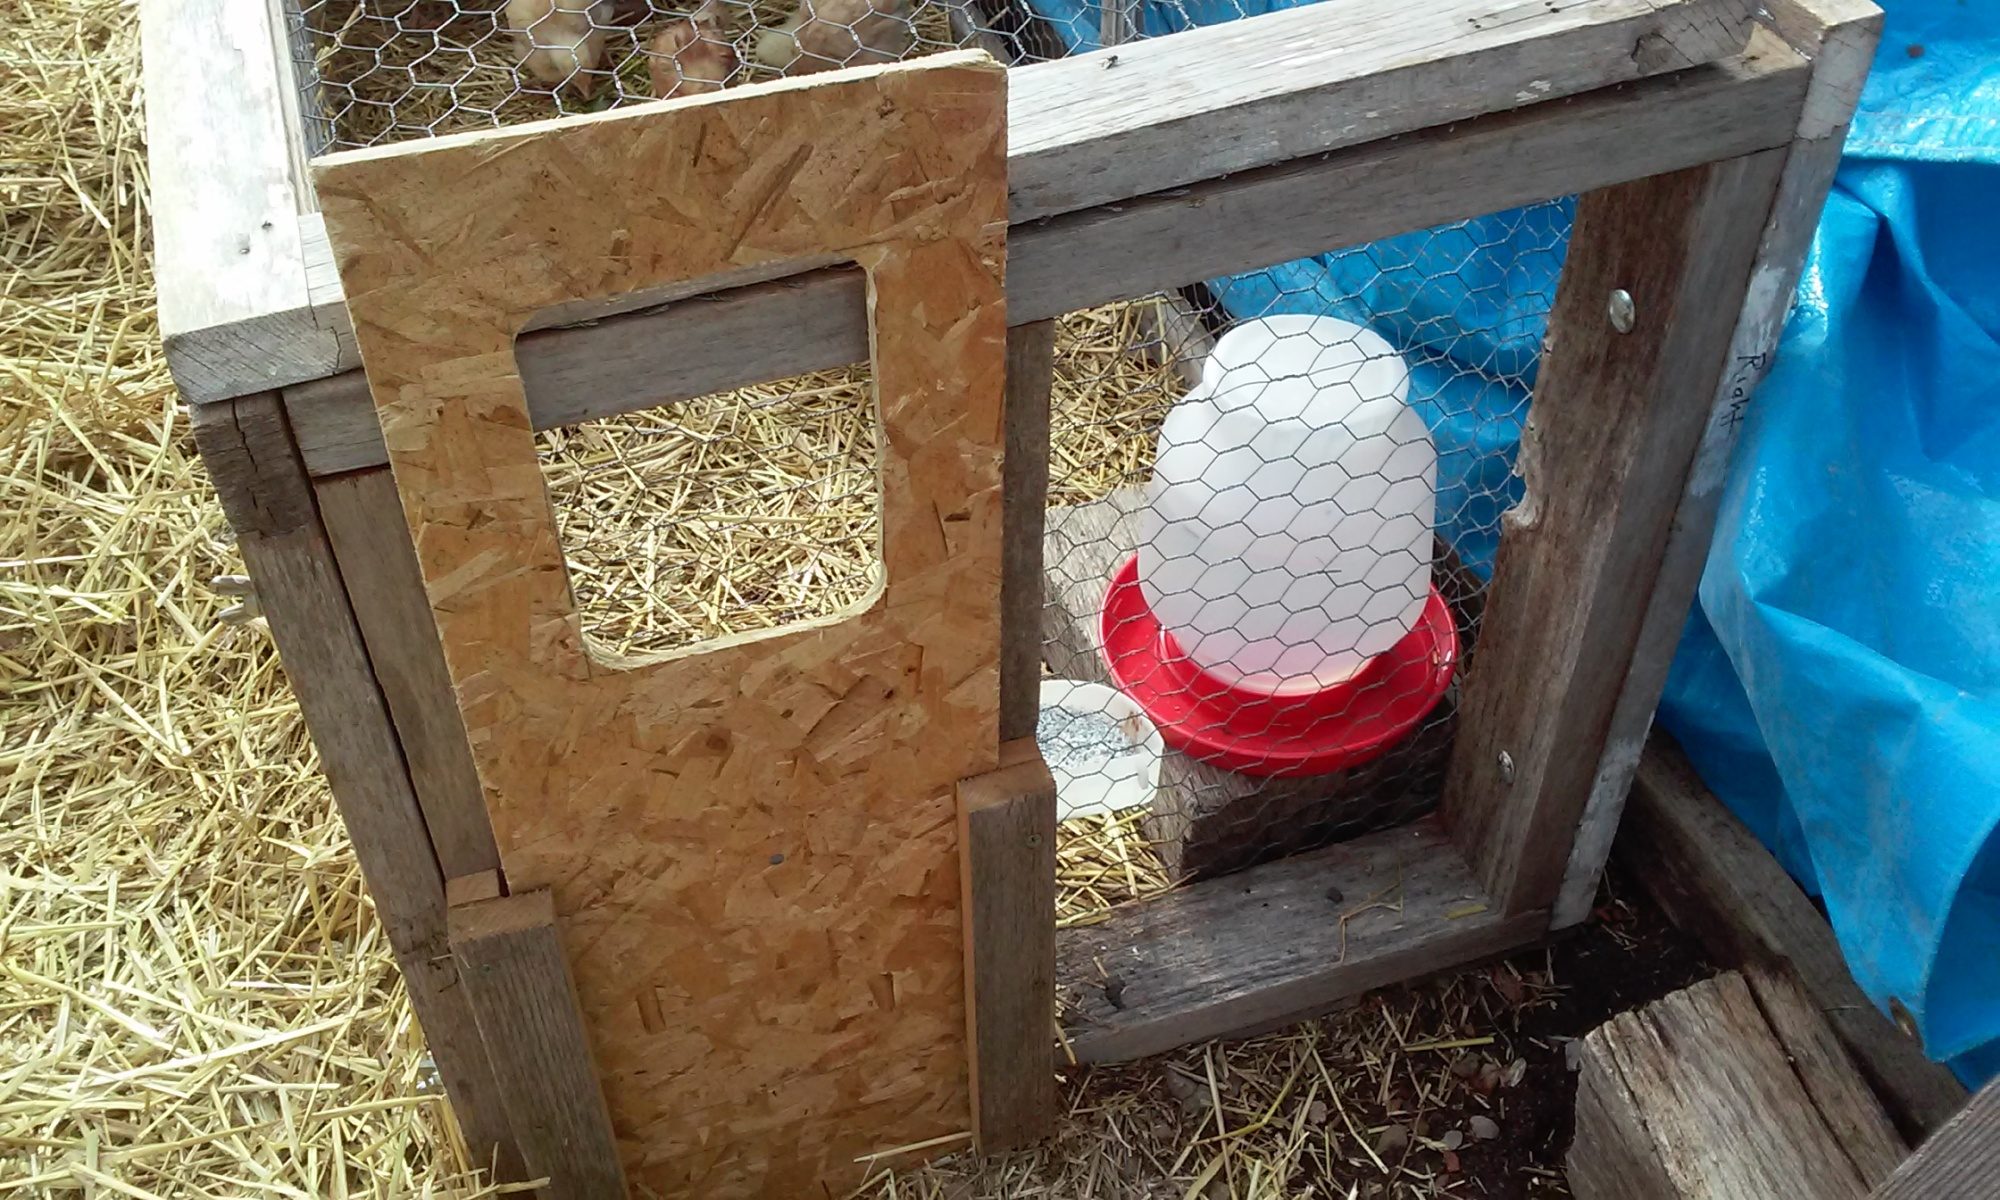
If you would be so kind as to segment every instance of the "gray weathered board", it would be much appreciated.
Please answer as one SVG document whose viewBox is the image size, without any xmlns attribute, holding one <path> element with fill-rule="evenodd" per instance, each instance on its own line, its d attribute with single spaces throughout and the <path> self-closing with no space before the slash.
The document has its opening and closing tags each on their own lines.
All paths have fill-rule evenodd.
<svg viewBox="0 0 2000 1200">
<path fill-rule="evenodd" d="M 1401 0 L 1356 0 L 1333 9 L 1311 6 L 1017 69 L 1010 98 L 1011 202 L 1016 223 L 1099 206 L 1310 155 L 1716 61 L 1742 49 L 1755 5 L 1748 0 L 1448 0 L 1413 10 Z M 264 0 L 150 0 L 144 8 L 154 179 L 167 181 L 155 201 L 163 317 L 170 364 L 185 397 L 196 403 L 335 375 L 359 364 L 317 219 L 299 217 L 307 185 L 295 173 L 297 130 L 285 128 L 273 6 Z M 186 60 L 215 64 L 215 71 L 174 71 Z M 232 169 L 214 171 L 215 155 L 226 145 Z"/>
</svg>

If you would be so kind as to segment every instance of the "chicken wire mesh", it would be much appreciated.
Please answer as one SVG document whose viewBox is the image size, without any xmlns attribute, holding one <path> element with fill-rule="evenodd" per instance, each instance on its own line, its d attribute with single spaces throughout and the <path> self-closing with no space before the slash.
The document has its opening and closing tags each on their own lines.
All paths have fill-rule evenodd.
<svg viewBox="0 0 2000 1200">
<path fill-rule="evenodd" d="M 312 154 L 589 111 L 760 80 L 906 58 L 964 46 L 978 46 L 1013 64 L 1059 56 L 1066 43 L 1021 0 L 287 0 L 286 20 L 305 140 Z"/>
</svg>

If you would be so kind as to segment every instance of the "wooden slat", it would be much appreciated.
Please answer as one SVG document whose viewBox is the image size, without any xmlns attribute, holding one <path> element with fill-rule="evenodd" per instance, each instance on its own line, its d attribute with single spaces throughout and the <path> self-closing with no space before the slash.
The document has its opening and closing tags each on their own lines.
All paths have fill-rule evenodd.
<svg viewBox="0 0 2000 1200">
<path fill-rule="evenodd" d="M 1441 810 L 1496 904 L 1510 912 L 1545 909 L 1556 900 L 1646 612 L 1675 509 L 1707 421 L 1784 156 L 1768 151 L 1589 193 L 1580 199 L 1519 457 L 1526 497 L 1505 516 L 1476 657 L 1463 680 L 1459 727 Z M 1637 309 L 1631 332 L 1614 332 L 1606 309 L 1614 289 L 1628 292 Z"/>
<path fill-rule="evenodd" d="M 1024 1147 L 1049 1135 L 1057 1110 L 1054 1073 L 1055 954 L 1054 950 L 1056 801 L 1054 782 L 1030 736 L 1003 744 L 999 769 L 958 784 L 973 1101 L 974 1133 L 979 1150 L 987 1153 Z"/>
<path fill-rule="evenodd" d="M 149 184 L 161 332 L 172 375 L 192 402 L 240 395 L 338 370 L 334 340 L 325 333 L 306 286 L 299 220 L 300 200 L 277 47 L 282 40 L 267 0 L 143 0 L 139 8 L 147 118 Z"/>
<path fill-rule="evenodd" d="M 1126 1061 L 1212 1038 L 1260 1032 L 1324 1012 L 1348 996 L 1519 947 L 1546 929 L 1545 912 L 1505 916 L 1489 906 L 1452 842 L 1434 822 L 1427 820 L 1213 880 L 1115 910 L 1102 922 L 1057 931 L 1059 993 L 1067 1044 L 1080 1062 Z"/>
<path fill-rule="evenodd" d="M 459 709 L 446 668 L 394 483 L 386 467 L 315 480 L 316 499 L 379 683 L 395 723 L 438 864 L 447 879 L 499 869 L 500 859 Z"/>
<path fill-rule="evenodd" d="M 1566 1161 L 1569 1185 L 1579 1200 L 1704 1200 L 1798 1196 L 1824 1200 L 1862 1200 L 1868 1190 L 1792 1070 L 1781 1046 L 1740 975 L 1726 974 L 1691 986 L 1634 1012 L 1620 1014 L 1584 1038 L 1578 1087 L 1576 1132 Z"/>
<path fill-rule="evenodd" d="M 1825 919 L 1772 857 L 1706 788 L 1671 741 L 1656 732 L 1639 769 L 1619 839 L 1619 857 L 1681 928 L 1699 937 L 1718 962 L 1768 965 L 1793 970 L 1872 1086 L 1901 1132 L 1912 1141 L 1939 1126 L 1964 1103 L 1966 1091 L 1947 1069 L 1926 1059 L 1920 1047 L 1880 1014 L 1852 978 Z"/>
<path fill-rule="evenodd" d="M 539 1191 L 546 1200 L 624 1200 L 627 1194 L 617 1146 L 558 931 L 550 892 L 538 890 L 451 908 L 449 916 L 450 945 L 469 1004 L 488 1048 L 496 1080 L 504 1091 L 509 1119 L 530 1176 L 549 1180 Z"/>
<path fill-rule="evenodd" d="M 1966 1106 L 1906 1161 L 1888 1184 L 1873 1194 L 1876 1200 L 1990 1200 L 2000 1188 L 2000 1079 L 1988 1083 Z"/>
<path fill-rule="evenodd" d="M 1865 1186 L 1875 1187 L 1887 1180 L 1908 1153 L 1908 1147 L 1819 1010 L 1790 971 L 1759 965 L 1744 971 L 1744 977 L 1766 1021 L 1779 1042 L 1808 1099 Z"/>
<path fill-rule="evenodd" d="M 1330 9 L 1310 5 L 1151 39 L 1018 70 L 1010 99 L 1010 215 L 1015 222 L 1077 210 L 1638 78 L 1717 61 L 1743 49 L 1755 6 L 1743 0 L 1440 0 L 1415 7 L 1397 0 L 1355 0 Z"/>
<path fill-rule="evenodd" d="M 374 902 L 473 1158 L 482 1165 L 497 1158 L 503 1179 L 522 1179 L 490 1068 L 446 947 L 443 881 L 388 712 L 375 678 L 333 554 L 276 396 L 267 393 L 194 409 L 194 437 L 233 529 Z"/>
<path fill-rule="evenodd" d="M 1452 0 L 1413 10 L 1401 0 L 1358 0 L 1332 7 L 1308 6 L 1013 71 L 1009 109 L 1011 220 L 1020 224 L 1408 132 L 1719 60 L 1741 49 L 1750 25 L 1751 0 Z M 216 369 L 188 373 L 181 386 L 191 402 L 318 378 L 358 365 L 338 288 L 322 284 L 191 330 L 183 357 L 212 352 Z M 208 134 L 191 142 L 208 160 L 222 143 Z M 188 89 L 207 85 L 208 72 L 186 72 Z M 265 0 L 201 0 L 205 5 L 261 5 Z M 325 257 L 308 244 L 307 261 Z M 761 349 L 780 340 L 743 343 Z M 284 277 L 296 290 L 296 269 Z"/>
<path fill-rule="evenodd" d="M 1055 322 L 1044 321 L 1014 326 L 1008 332 L 1004 459 L 1002 464 L 1003 514 L 1001 585 L 1000 737 L 1004 740 L 1033 737 L 1038 716 L 1041 672 L 1042 547 L 1050 457 L 1050 397 L 1054 367 Z"/>
<path fill-rule="evenodd" d="M 1812 57 L 1812 74 L 1796 138 L 1791 144 L 1728 353 L 1728 365 L 1712 403 L 1708 422 L 1681 496 L 1626 679 L 1618 700 L 1554 912 L 1554 925 L 1560 929 L 1583 920 L 1592 908 L 1599 877 L 1709 550 L 1723 483 L 1750 396 L 1769 368 L 1791 305 L 1803 260 L 1839 162 L 1849 120 L 1879 32 L 1882 14 L 1865 0 L 1788 0 L 1773 6 L 1796 49 Z M 1819 21 L 1807 9 L 1825 9 Z"/>
<path fill-rule="evenodd" d="M 1748 56 L 1723 64 L 1272 168 L 1188 190 L 1010 230 L 1008 319 L 1016 325 L 1087 307 L 1507 207 L 1789 143 L 1807 84 L 1806 62 L 1768 33 L 1759 33 Z M 547 428 L 867 358 L 864 300 L 859 272 L 830 270 L 603 320 L 593 326 L 524 335 L 518 354 L 536 428 Z M 382 465 L 387 457 L 359 372 L 287 391 L 301 444 L 315 475 Z"/>
</svg>

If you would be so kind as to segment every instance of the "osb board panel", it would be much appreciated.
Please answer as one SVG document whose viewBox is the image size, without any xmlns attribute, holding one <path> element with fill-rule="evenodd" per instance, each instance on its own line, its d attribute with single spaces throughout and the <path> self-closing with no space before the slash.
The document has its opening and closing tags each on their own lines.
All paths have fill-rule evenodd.
<svg viewBox="0 0 2000 1200">
<path fill-rule="evenodd" d="M 317 165 L 318 187 L 396 479 L 512 888 L 551 887 L 620 1146 L 635 1188 L 709 1197 L 842 1193 L 860 1177 L 857 1156 L 970 1128 L 955 783 L 996 767 L 1005 206 L 1004 70 L 981 54 L 959 54 L 327 159 Z M 534 447 L 512 344 L 536 310 L 777 261 L 855 261 L 870 277 L 872 354 L 881 422 L 884 590 L 860 610 L 788 632 L 722 641 L 650 660 L 604 661 L 584 645 Z"/>
</svg>

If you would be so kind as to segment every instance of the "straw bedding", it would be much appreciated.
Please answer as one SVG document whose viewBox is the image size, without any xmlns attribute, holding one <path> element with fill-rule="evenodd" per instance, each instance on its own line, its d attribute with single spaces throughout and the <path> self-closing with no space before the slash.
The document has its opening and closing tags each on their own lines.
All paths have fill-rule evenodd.
<svg viewBox="0 0 2000 1200">
<path fill-rule="evenodd" d="M 222 625 L 210 577 L 240 570 L 163 365 L 151 304 L 136 13 L 121 0 L 21 0 L 0 10 L 0 417 L 0 482 L 0 1050 L 0 1194 L 67 1197 L 488 1196 L 456 1140 L 388 952 L 273 650 L 260 625 Z M 1206 1047 L 1120 1070 L 1072 1073 L 1059 1140 L 1043 1150 L 983 1166 L 950 1162 L 870 1184 L 869 1197 L 1255 1197 L 1470 1194 L 1424 1141 L 1380 1151 L 1384 1129 L 1444 1102 L 1451 1080 L 1438 1047 L 1491 1019 L 1475 976 L 1244 1045 Z M 1075 319 L 1065 341 L 1069 441 L 1057 445 L 1058 474 L 1080 499 L 1143 469 L 1147 428 L 1173 384 L 1130 354 L 1129 309 Z M 1063 903 L 1073 916 L 1164 885 L 1131 820 L 1073 829 L 1063 851 Z M 698 630 L 796 600 L 744 595 L 731 618 L 724 588 L 683 612 L 629 612 L 615 637 L 655 628 Z M 836 378 L 807 437 L 843 447 Z M 615 479 L 579 470 L 570 493 L 613 507 Z M 731 414 L 690 409 L 681 416 L 712 438 Z M 846 526 L 823 544 L 850 550 L 867 539 Z M 785 445 L 758 451 L 782 474 Z M 567 463 L 605 452 L 579 443 Z"/>
</svg>

